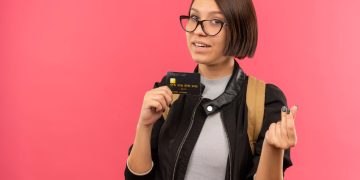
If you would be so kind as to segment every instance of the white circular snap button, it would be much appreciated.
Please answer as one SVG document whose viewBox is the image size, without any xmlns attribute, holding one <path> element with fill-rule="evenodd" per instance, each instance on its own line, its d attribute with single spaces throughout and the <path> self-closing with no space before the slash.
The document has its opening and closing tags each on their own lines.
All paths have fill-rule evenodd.
<svg viewBox="0 0 360 180">
<path fill-rule="evenodd" d="M 213 109 L 213 107 L 211 106 L 207 106 L 207 111 L 211 112 Z"/>
</svg>

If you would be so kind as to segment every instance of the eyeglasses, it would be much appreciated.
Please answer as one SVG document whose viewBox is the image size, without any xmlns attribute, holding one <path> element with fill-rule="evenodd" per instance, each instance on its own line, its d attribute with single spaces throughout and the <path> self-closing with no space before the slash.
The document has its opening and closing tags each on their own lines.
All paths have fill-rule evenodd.
<svg viewBox="0 0 360 180">
<path fill-rule="evenodd" d="M 224 25 L 228 24 L 227 23 L 217 19 L 207 20 L 199 20 L 198 17 L 194 16 L 186 16 L 182 15 L 184 16 L 180 16 L 180 22 L 183 29 L 184 30 L 187 32 L 193 32 L 198 27 L 199 23 L 203 31 L 206 35 L 213 36 L 217 35 L 220 32 Z"/>
</svg>

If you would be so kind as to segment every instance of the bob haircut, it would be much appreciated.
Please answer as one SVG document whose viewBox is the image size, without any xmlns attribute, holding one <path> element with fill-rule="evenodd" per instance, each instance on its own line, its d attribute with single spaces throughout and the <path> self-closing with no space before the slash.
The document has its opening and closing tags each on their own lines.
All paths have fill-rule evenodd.
<svg viewBox="0 0 360 180">
<path fill-rule="evenodd" d="M 227 23 L 226 34 L 226 47 L 225 45 L 224 55 L 229 56 L 234 56 L 239 59 L 243 59 L 246 57 L 253 57 L 255 53 L 257 45 L 258 35 L 258 30 L 256 14 L 254 6 L 252 0 L 215 0 L 216 4 L 217 4 L 224 15 Z M 194 1 L 192 0 L 189 10 L 190 15 L 190 10 Z"/>
</svg>

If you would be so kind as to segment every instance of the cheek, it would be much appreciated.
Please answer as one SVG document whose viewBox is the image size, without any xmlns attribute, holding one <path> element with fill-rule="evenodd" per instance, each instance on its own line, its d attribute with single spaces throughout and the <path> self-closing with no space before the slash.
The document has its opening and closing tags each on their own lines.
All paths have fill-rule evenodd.
<svg viewBox="0 0 360 180">
<path fill-rule="evenodd" d="M 224 54 L 224 51 L 226 42 L 226 38 L 225 33 L 219 33 L 217 37 L 214 39 L 216 42 L 216 48 L 217 52 Z"/>
<path fill-rule="evenodd" d="M 191 37 L 190 33 L 185 33 L 186 35 L 186 40 L 188 47 L 190 43 L 190 35 Z"/>
</svg>

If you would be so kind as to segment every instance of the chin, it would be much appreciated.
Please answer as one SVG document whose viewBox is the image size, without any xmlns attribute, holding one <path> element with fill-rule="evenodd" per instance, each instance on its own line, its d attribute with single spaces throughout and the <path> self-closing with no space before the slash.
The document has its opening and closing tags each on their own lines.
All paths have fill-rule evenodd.
<svg viewBox="0 0 360 180">
<path fill-rule="evenodd" d="M 210 57 L 201 55 L 192 55 L 192 58 L 195 63 L 200 64 L 211 64 L 213 61 Z"/>
</svg>

